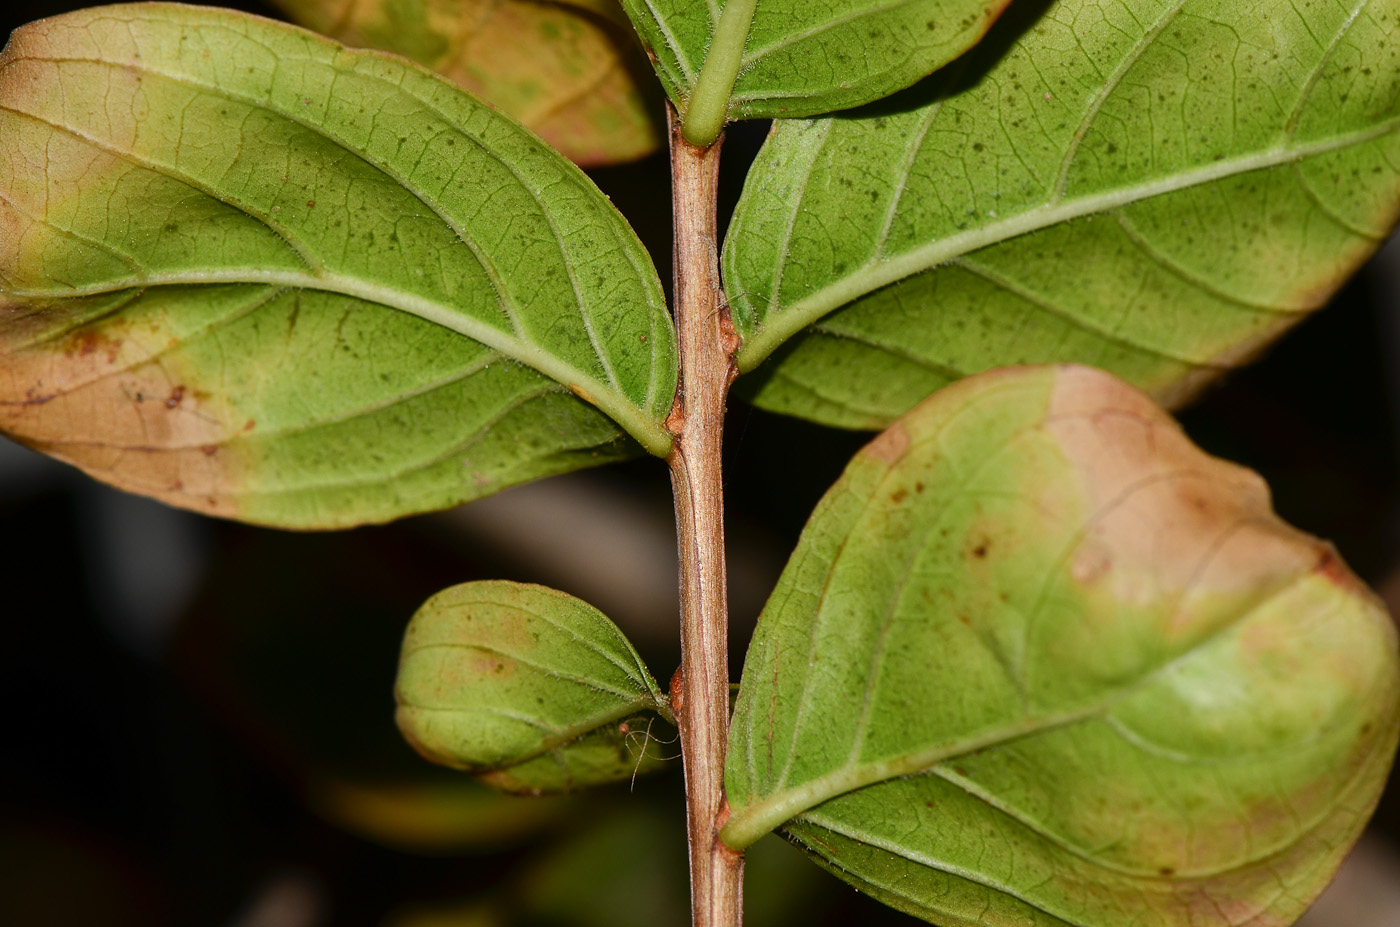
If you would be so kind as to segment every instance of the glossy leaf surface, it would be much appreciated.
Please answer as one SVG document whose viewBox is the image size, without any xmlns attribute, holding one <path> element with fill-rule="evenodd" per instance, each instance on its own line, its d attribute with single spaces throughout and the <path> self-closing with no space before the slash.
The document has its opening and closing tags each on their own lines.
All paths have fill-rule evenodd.
<svg viewBox="0 0 1400 927">
<path fill-rule="evenodd" d="M 0 358 L 0 428 L 115 485 L 210 513 L 281 525 L 330 528 L 443 507 L 525 480 L 634 453 L 599 407 L 653 452 L 670 448 L 662 427 L 676 383 L 674 344 L 659 282 L 640 243 L 606 200 L 576 168 L 502 115 L 414 64 L 380 53 L 351 51 L 299 29 L 226 11 L 155 4 L 93 9 L 17 30 L 0 66 Z"/>
<path fill-rule="evenodd" d="M 1327 546 L 1277 520 L 1258 475 L 1202 454 L 1148 398 L 1099 370 L 1043 367 L 996 370 L 949 386 L 895 424 L 858 455 L 818 508 L 757 627 L 733 723 L 726 787 L 734 811 L 722 838 L 741 846 L 776 825 L 835 872 L 895 906 L 941 924 L 1195 927 L 1290 924 L 1324 885 L 1364 823 L 1387 776 L 1400 722 L 1400 673 L 1391 618 Z"/>
<path fill-rule="evenodd" d="M 726 289 L 744 342 L 739 367 L 751 371 L 791 338 L 748 387 L 765 407 L 847 427 L 880 428 L 934 390 L 961 375 L 1019 362 L 1076 361 L 1109 369 L 1174 406 L 1221 372 L 1244 361 L 1327 298 L 1389 232 L 1400 209 L 1400 1 L 1218 4 L 1200 0 L 1061 0 L 1044 11 L 1014 8 L 984 45 L 910 92 L 858 117 L 782 123 L 751 171 L 725 248 Z"/>
<path fill-rule="evenodd" d="M 636 159 L 657 149 L 663 140 L 662 111 L 647 61 L 620 7 L 612 0 L 581 0 L 559 3 L 512 0 L 489 2 L 482 0 L 277 0 L 278 5 L 299 23 L 352 46 L 373 47 L 402 54 L 436 70 L 511 115 L 579 164 L 596 165 Z"/>
<path fill-rule="evenodd" d="M 536 793 L 565 791 L 626 778 L 658 766 L 663 752 L 650 732 L 658 714 L 670 715 L 668 703 L 631 645 L 611 621 L 583 601 L 544 587 L 499 581 L 465 583 L 437 594 L 418 610 L 406 631 L 396 690 L 399 730 L 426 758 L 476 774 L 490 784 L 507 791 Z"/>
<path fill-rule="evenodd" d="M 973 46 L 1005 6 L 1007 0 L 906 0 L 875 5 L 864 0 L 839 0 L 818 4 L 792 0 L 707 0 L 621 0 L 655 58 L 657 72 L 677 108 L 684 114 L 709 56 L 732 58 L 731 75 L 738 74 L 727 99 L 716 103 L 731 119 L 808 116 L 860 105 L 908 86 Z M 721 25 L 721 13 L 731 5 L 742 21 Z"/>
</svg>

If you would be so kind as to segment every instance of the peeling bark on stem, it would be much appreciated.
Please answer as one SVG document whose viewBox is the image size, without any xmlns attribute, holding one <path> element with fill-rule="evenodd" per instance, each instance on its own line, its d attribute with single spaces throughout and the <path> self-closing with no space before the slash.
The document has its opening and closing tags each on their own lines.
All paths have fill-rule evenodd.
<svg viewBox="0 0 1400 927">
<path fill-rule="evenodd" d="M 674 286 L 680 362 L 680 391 L 667 424 L 677 440 L 669 457 L 676 511 L 680 567 L 682 666 L 672 686 L 681 738 L 686 787 L 693 922 L 694 927 L 738 927 L 742 917 L 742 855 L 719 842 L 718 833 L 729 811 L 723 795 L 723 771 L 729 720 L 729 689 L 727 659 L 727 593 L 724 551 L 721 451 L 725 395 L 735 375 L 732 358 L 738 344 L 720 288 L 715 202 L 720 142 L 699 149 L 686 142 L 674 112 L 670 113 L 674 225 Z"/>
</svg>

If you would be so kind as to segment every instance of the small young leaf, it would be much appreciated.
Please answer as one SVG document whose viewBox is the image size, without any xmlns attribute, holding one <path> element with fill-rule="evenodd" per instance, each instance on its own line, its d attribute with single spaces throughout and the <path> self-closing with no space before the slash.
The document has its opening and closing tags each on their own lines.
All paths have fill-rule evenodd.
<svg viewBox="0 0 1400 927">
<path fill-rule="evenodd" d="M 687 123 L 687 137 L 695 144 L 708 144 L 727 118 L 763 118 L 809 116 L 860 105 L 902 89 L 951 60 L 979 41 L 1008 0 L 902 0 L 874 5 L 867 0 L 834 0 L 823 5 L 791 0 L 710 0 L 706 4 L 687 0 L 621 0 L 653 56 L 659 77 Z M 706 109 L 707 138 L 691 137 L 690 127 L 700 107 Z"/>
<path fill-rule="evenodd" d="M 862 450 L 815 512 L 756 629 L 733 722 L 725 788 L 734 811 L 721 837 L 737 848 L 776 826 L 843 877 L 902 909 L 943 924 L 1202 927 L 1206 925 L 1290 923 L 1322 888 L 1363 825 L 1385 779 L 1400 728 L 1400 662 L 1391 618 L 1326 545 L 1280 522 L 1258 475 L 1202 454 L 1148 398 L 1101 371 L 1069 368 L 1008 368 L 966 379 L 936 394 Z"/>
<path fill-rule="evenodd" d="M 228 517 L 295 527 L 343 526 L 453 505 L 517 482 L 632 454 L 600 408 L 655 454 L 671 446 L 663 425 L 676 385 L 674 340 L 659 281 L 644 249 L 618 213 L 579 170 L 501 114 L 416 65 L 378 52 L 356 52 L 284 24 L 207 8 L 151 4 L 92 9 L 16 30 L 0 61 L 0 356 L 0 429 L 121 487 Z"/>
<path fill-rule="evenodd" d="M 349 45 L 369 47 L 400 53 L 436 70 L 511 115 L 580 165 L 600 165 L 636 159 L 658 149 L 664 137 L 660 104 L 645 56 L 616 0 L 574 0 L 570 2 L 459 0 L 274 0 L 297 22 Z"/>
<path fill-rule="evenodd" d="M 666 723 L 656 724 L 655 712 L 670 719 L 669 703 L 624 635 L 600 612 L 576 598 L 539 586 L 494 581 L 461 584 L 435 595 L 417 611 L 406 632 L 396 691 L 398 724 L 405 737 L 428 759 L 471 772 L 499 789 L 536 794 L 563 791 L 619 780 L 659 766 L 663 756 L 656 740 Z"/>
<path fill-rule="evenodd" d="M 1297 5 L 1284 0 L 1229 4 L 1197 0 L 1059 0 L 1034 21 L 1002 23 L 1017 39 L 1008 50 L 997 36 L 907 95 L 858 117 L 781 123 L 748 177 L 724 250 L 725 285 L 741 337 L 740 370 L 753 370 L 788 338 L 798 336 L 749 384 L 764 407 L 846 427 L 879 428 L 957 376 L 1011 363 L 1074 360 L 1108 369 L 1173 406 L 1221 372 L 1250 358 L 1282 331 L 1321 305 L 1387 234 L 1400 212 L 1400 0 Z"/>
</svg>

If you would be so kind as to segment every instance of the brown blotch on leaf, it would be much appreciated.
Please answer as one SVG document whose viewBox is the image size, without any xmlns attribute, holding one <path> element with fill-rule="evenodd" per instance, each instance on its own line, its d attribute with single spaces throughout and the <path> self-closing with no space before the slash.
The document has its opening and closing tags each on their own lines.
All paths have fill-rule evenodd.
<svg viewBox="0 0 1400 927">
<path fill-rule="evenodd" d="M 901 423 L 896 422 L 879 435 L 865 447 L 863 453 L 884 462 L 892 464 L 897 462 L 907 453 L 910 443 L 909 435 Z"/>
<path fill-rule="evenodd" d="M 236 455 L 222 454 L 215 458 L 210 449 L 227 442 L 232 430 L 226 423 L 228 408 L 197 389 L 178 367 L 178 359 L 164 352 L 168 332 L 131 326 L 117 316 L 62 333 L 77 321 L 59 312 L 0 315 L 0 429 L 23 443 L 80 468 L 104 482 L 174 504 L 220 515 L 235 515 L 234 495 L 245 481 Z"/>
<path fill-rule="evenodd" d="M 1162 616 L 1169 634 L 1197 635 L 1313 565 L 1323 544 L 1283 523 L 1273 512 L 1268 487 L 1256 473 L 1203 453 L 1148 396 L 1104 372 L 1080 367 L 1060 367 L 1043 427 L 1059 448 L 1088 523 L 1069 564 L 1073 578 L 1080 582 L 1097 581 L 1102 592 L 1128 603 L 1181 601 Z M 1236 608 L 1196 609 L 1192 602 L 1242 595 Z"/>
</svg>

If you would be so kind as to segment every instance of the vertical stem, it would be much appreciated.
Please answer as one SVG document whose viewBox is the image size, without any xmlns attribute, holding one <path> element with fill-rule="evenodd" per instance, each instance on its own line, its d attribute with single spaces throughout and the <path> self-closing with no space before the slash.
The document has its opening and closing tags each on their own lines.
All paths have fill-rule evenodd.
<svg viewBox="0 0 1400 927">
<path fill-rule="evenodd" d="M 726 569 L 724 551 L 721 449 L 725 396 L 734 376 L 731 356 L 738 345 L 720 289 L 715 211 L 719 143 L 697 149 L 684 140 L 678 118 L 671 112 L 671 145 L 675 241 L 674 252 L 675 311 L 680 359 L 680 391 L 668 424 L 677 441 L 669 457 L 676 511 L 680 567 L 682 664 L 678 679 L 673 682 L 674 707 L 679 724 L 686 784 L 693 927 L 737 927 L 741 923 L 743 856 L 720 843 L 718 833 L 728 812 L 723 793 L 723 771 L 729 720 Z"/>
</svg>

